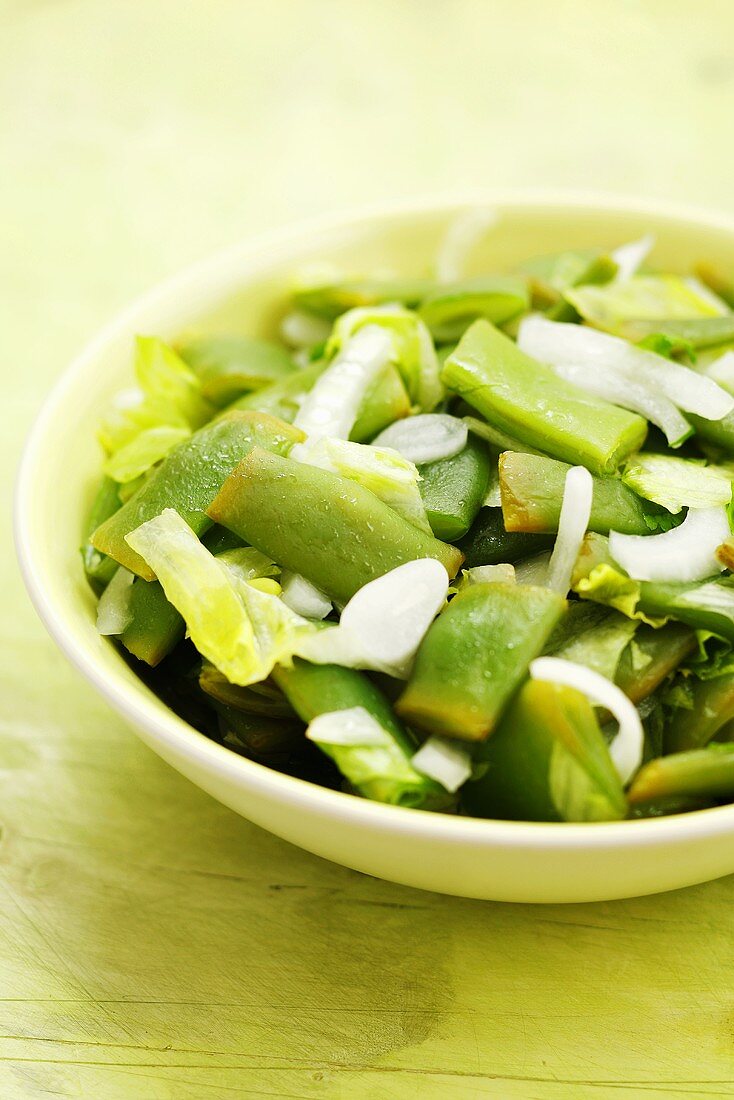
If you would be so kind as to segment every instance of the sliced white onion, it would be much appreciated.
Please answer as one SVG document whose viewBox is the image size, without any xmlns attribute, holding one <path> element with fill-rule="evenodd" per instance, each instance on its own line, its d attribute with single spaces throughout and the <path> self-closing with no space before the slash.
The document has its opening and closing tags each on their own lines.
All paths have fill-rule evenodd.
<svg viewBox="0 0 734 1100">
<path fill-rule="evenodd" d="M 389 332 L 377 325 L 367 325 L 357 331 L 347 342 L 332 364 L 319 377 L 297 412 L 294 422 L 311 440 L 331 436 L 347 439 L 355 423 L 363 396 L 373 379 L 389 362 L 393 347 Z"/>
<path fill-rule="evenodd" d="M 704 367 L 701 372 L 721 386 L 729 392 L 734 392 L 734 351 L 728 350 Z"/>
<path fill-rule="evenodd" d="M 547 587 L 565 597 L 570 587 L 572 574 L 590 519 L 593 496 L 593 480 L 589 471 L 583 466 L 575 466 L 568 470 L 566 475 L 557 536 L 548 567 L 545 583 Z"/>
<path fill-rule="evenodd" d="M 437 280 L 442 283 L 455 282 L 463 277 L 467 259 L 472 250 L 489 230 L 497 224 L 499 217 L 496 209 L 485 207 L 478 207 L 468 209 L 456 217 L 448 226 L 437 253 L 435 267 Z"/>
<path fill-rule="evenodd" d="M 655 237 L 651 234 L 647 234 L 639 239 L 620 246 L 611 252 L 611 258 L 617 265 L 618 269 L 614 282 L 623 282 L 635 275 L 655 245 Z"/>
<path fill-rule="evenodd" d="M 715 421 L 734 411 L 734 398 L 709 378 L 619 338 L 582 325 L 549 321 L 537 314 L 523 319 L 518 336 L 518 346 L 527 354 L 553 367 L 583 365 L 590 374 L 599 373 L 615 374 L 631 383 L 644 386 L 660 393 L 680 409 Z"/>
<path fill-rule="evenodd" d="M 638 711 L 631 701 L 618 687 L 605 677 L 584 666 L 560 658 L 540 657 L 531 662 L 529 669 L 531 678 L 542 681 L 556 683 L 576 689 L 587 697 L 591 703 L 606 708 L 619 723 L 619 729 L 609 746 L 610 756 L 622 782 L 626 784 L 638 769 L 642 759 L 644 737 L 642 725 Z"/>
<path fill-rule="evenodd" d="M 552 367 L 556 374 L 565 380 L 594 395 L 621 407 L 640 414 L 663 431 L 669 444 L 673 447 L 680 445 L 691 433 L 691 424 L 668 398 L 639 382 L 635 382 L 618 374 L 592 371 L 586 366 L 566 363 Z"/>
<path fill-rule="evenodd" d="M 298 651 L 301 656 L 315 663 L 338 663 L 346 666 L 382 671 L 397 678 L 407 678 L 415 654 L 429 626 L 445 602 L 449 581 L 445 568 L 435 559 L 425 558 L 403 564 L 364 586 L 352 597 L 343 610 L 339 626 L 322 630 L 303 638 Z"/>
<path fill-rule="evenodd" d="M 131 601 L 131 589 L 136 576 L 121 565 L 116 571 L 100 598 L 97 607 L 96 627 L 99 634 L 107 636 L 119 635 L 123 633 L 132 620 Z"/>
<path fill-rule="evenodd" d="M 364 707 L 359 706 L 322 714 L 313 719 L 306 730 L 306 738 L 320 744 L 346 746 L 366 746 L 375 747 L 384 746 L 390 743 L 389 735 L 372 715 Z"/>
<path fill-rule="evenodd" d="M 465 448 L 468 436 L 468 428 L 463 420 L 448 414 L 432 413 L 421 414 L 396 421 L 372 440 L 372 445 L 392 448 L 400 453 L 403 457 L 416 464 L 432 462 L 452 457 Z"/>
<path fill-rule="evenodd" d="M 609 538 L 609 550 L 612 557 L 635 580 L 667 582 L 689 582 L 702 580 L 722 571 L 723 567 L 716 558 L 716 549 L 731 535 L 726 507 L 691 509 L 682 524 L 671 530 L 657 535 L 637 536 L 611 532 Z"/>
<path fill-rule="evenodd" d="M 281 578 L 282 591 L 281 596 L 283 602 L 295 612 L 308 619 L 322 620 L 332 611 L 332 603 L 325 594 L 304 577 L 288 571 L 283 571 Z"/>
<path fill-rule="evenodd" d="M 440 783 L 449 792 L 454 793 L 463 785 L 472 773 L 472 760 L 467 750 L 446 738 L 438 736 L 431 736 L 412 757 L 411 763 L 416 770 Z"/>
</svg>

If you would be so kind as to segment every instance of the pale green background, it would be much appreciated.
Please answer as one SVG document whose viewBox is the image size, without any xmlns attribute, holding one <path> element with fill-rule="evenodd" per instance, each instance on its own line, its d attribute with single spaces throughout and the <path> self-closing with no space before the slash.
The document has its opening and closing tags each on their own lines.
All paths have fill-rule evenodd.
<svg viewBox="0 0 734 1100">
<path fill-rule="evenodd" d="M 310 857 L 236 818 L 157 760 L 80 680 L 48 641 L 22 593 L 8 538 L 0 546 L 3 586 L 0 674 L 1 771 L 0 1097 L 178 1098 L 261 1097 L 475 1098 L 728 1097 L 734 1093 L 734 879 L 651 899 L 588 906 L 534 908 L 466 902 L 390 886 Z M 48 387 L 80 345 L 130 297 L 189 260 L 263 227 L 364 201 L 486 186 L 593 187 L 734 209 L 734 5 L 726 0 L 423 2 L 153 0 L 5 0 L 0 3 L 0 317 L 2 504 L 10 506 L 12 474 L 25 430 Z"/>
</svg>

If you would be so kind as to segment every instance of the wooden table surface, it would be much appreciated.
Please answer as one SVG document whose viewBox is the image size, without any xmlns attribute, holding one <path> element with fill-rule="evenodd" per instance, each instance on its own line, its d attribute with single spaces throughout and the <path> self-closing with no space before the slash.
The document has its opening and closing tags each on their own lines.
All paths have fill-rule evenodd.
<svg viewBox="0 0 734 1100">
<path fill-rule="evenodd" d="M 33 614 L 16 573 L 7 518 L 0 550 L 0 779 L 0 1097 L 151 1098 L 265 1097 L 472 1098 L 729 1097 L 734 1095 L 734 878 L 660 897 L 596 905 L 531 907 L 463 901 L 396 887 L 321 861 L 264 833 L 212 801 L 146 750 L 59 656 Z M 734 8 L 725 0 L 474 2 L 240 2 L 225 0 L 0 0 L 0 367 L 3 379 L 0 492 L 6 507 L 23 436 L 41 399 L 70 356 L 124 301 L 179 265 L 262 227 L 366 200 L 484 186 L 584 186 L 733 208 Z"/>
</svg>

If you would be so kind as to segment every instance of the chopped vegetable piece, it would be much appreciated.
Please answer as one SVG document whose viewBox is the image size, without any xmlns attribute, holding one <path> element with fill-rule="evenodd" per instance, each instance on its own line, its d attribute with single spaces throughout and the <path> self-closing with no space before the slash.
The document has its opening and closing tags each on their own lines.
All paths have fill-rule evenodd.
<svg viewBox="0 0 734 1100">
<path fill-rule="evenodd" d="M 414 769 L 410 761 L 417 746 L 395 715 L 381 692 L 363 673 L 335 665 L 313 665 L 296 658 L 289 669 L 279 665 L 274 671 L 274 678 L 302 720 L 310 724 L 320 716 L 362 708 L 385 735 L 385 740 L 380 744 L 338 744 L 332 723 L 326 734 L 331 740 L 318 740 L 318 727 L 311 731 L 320 748 L 330 757 L 353 787 L 366 797 L 391 804 L 429 809 L 447 808 L 453 801 L 443 787 Z M 336 724 L 342 728 L 346 723 L 340 718 Z"/>
<path fill-rule="evenodd" d="M 98 527 L 121 507 L 117 484 L 111 478 L 105 477 L 101 481 L 86 520 L 85 529 L 85 539 L 81 547 L 82 558 L 87 581 L 98 596 L 115 574 L 118 564 L 115 560 L 103 554 L 94 547 L 91 541 L 91 536 Z"/>
<path fill-rule="evenodd" d="M 264 679 L 271 671 L 275 662 L 290 659 L 301 636 L 316 628 L 294 613 L 276 596 L 269 595 L 243 580 L 205 548 L 182 517 L 171 508 L 163 512 L 127 535 L 127 540 L 156 573 L 168 599 L 183 617 L 195 647 L 233 683 L 245 685 Z"/>
<path fill-rule="evenodd" d="M 621 655 L 614 677 L 618 686 L 636 704 L 651 695 L 684 660 L 695 652 L 697 644 L 694 631 L 682 623 L 670 622 L 656 629 L 643 624 L 639 625 L 634 637 Z"/>
<path fill-rule="evenodd" d="M 410 401 L 404 386 L 394 366 L 388 364 L 368 385 L 360 404 L 357 418 L 349 435 L 352 440 L 358 442 L 368 441 L 382 429 L 400 418 L 408 416 L 410 409 Z M 234 402 L 230 409 L 255 410 L 268 413 L 289 423 L 293 422 L 303 401 L 327 366 L 326 361 L 318 361 L 256 392 L 248 394 Z"/>
<path fill-rule="evenodd" d="M 392 448 L 414 464 L 431 463 L 452 457 L 462 451 L 467 444 L 468 428 L 463 420 L 447 414 L 422 414 L 399 421 L 384 430 L 372 441 L 373 445 Z"/>
<path fill-rule="evenodd" d="M 423 301 L 418 312 L 436 340 L 446 342 L 458 340 L 472 323 L 479 318 L 484 318 L 500 326 L 523 312 L 529 307 L 529 294 L 526 280 L 516 276 L 501 276 L 489 277 L 481 276 L 437 287 Z"/>
<path fill-rule="evenodd" d="M 129 624 L 132 616 L 130 605 L 131 588 L 136 576 L 122 567 L 119 567 L 102 594 L 97 605 L 97 614 L 96 627 L 99 634 L 112 636 L 122 634 Z"/>
<path fill-rule="evenodd" d="M 420 474 L 414 464 L 402 457 L 399 453 L 388 448 L 359 444 L 335 438 L 322 438 L 297 445 L 292 449 L 291 457 L 297 461 L 325 470 L 354 481 L 368 489 L 402 516 L 421 530 L 430 533 L 431 529 L 419 486 Z"/>
<path fill-rule="evenodd" d="M 317 379 L 305 397 L 295 417 L 294 424 L 312 440 L 330 436 L 347 439 L 352 431 L 361 405 L 368 387 L 389 362 L 391 351 L 391 344 L 388 334 L 377 326 L 368 325 L 356 332 L 346 340 L 335 360 Z"/>
<path fill-rule="evenodd" d="M 534 315 L 523 320 L 517 342 L 526 353 L 558 370 L 571 369 L 575 384 L 591 386 L 593 390 L 608 379 L 615 404 L 624 403 L 652 420 L 661 396 L 677 408 L 711 419 L 720 419 L 734 410 L 734 397 L 708 378 L 689 368 L 619 338 L 581 326 L 550 322 Z M 666 423 L 670 414 L 662 410 L 655 420 L 666 433 L 672 446 L 681 441 L 688 429 Z"/>
<path fill-rule="evenodd" d="M 734 313 L 721 316 L 693 317 L 681 319 L 673 319 L 662 318 L 629 322 L 627 335 L 632 339 L 641 339 L 651 334 L 659 334 L 676 341 L 681 341 L 696 350 L 707 349 L 734 342 Z"/>
<path fill-rule="evenodd" d="M 734 718 L 734 674 L 727 674 L 711 680 L 689 682 L 685 707 L 677 707 L 669 718 L 664 735 L 665 752 L 672 753 L 704 747 Z"/>
<path fill-rule="evenodd" d="M 295 371 L 296 367 L 289 353 L 279 345 L 263 339 L 244 336 L 202 336 L 187 341 L 179 346 L 179 352 L 198 377 L 204 397 L 219 406 L 228 404 L 242 393 L 258 389 L 288 376 Z"/>
<path fill-rule="evenodd" d="M 432 279 L 406 278 L 380 279 L 352 279 L 341 282 L 310 286 L 297 289 L 294 294 L 294 301 L 302 309 L 332 321 L 348 310 L 356 308 L 377 306 L 392 303 L 399 303 L 410 308 L 417 307 L 435 285 Z"/>
<path fill-rule="evenodd" d="M 504 524 L 509 531 L 530 533 L 553 532 L 558 530 L 565 479 L 571 466 L 549 458 L 505 451 L 499 458 L 499 480 Z M 653 505 L 648 505 L 617 478 L 594 476 L 592 504 L 588 529 L 603 534 L 607 534 L 612 527 L 627 534 L 645 534 L 675 521 Z"/>
<path fill-rule="evenodd" d="M 565 295 L 583 318 L 598 327 L 619 335 L 628 335 L 638 322 L 662 319 L 669 320 L 714 317 L 722 311 L 681 278 L 674 275 L 636 275 L 625 281 L 613 282 L 604 286 L 585 286 L 568 290 Z"/>
<path fill-rule="evenodd" d="M 464 805 L 475 816 L 535 821 L 603 821 L 624 819 L 627 808 L 621 785 L 592 707 L 583 694 L 567 686 L 535 680 L 524 683 L 492 737 L 482 747 L 482 759 L 488 766 L 482 777 L 468 783 L 462 790 Z"/>
<path fill-rule="evenodd" d="M 323 620 L 332 611 L 332 604 L 328 597 L 303 577 L 295 573 L 285 572 L 282 578 L 282 600 L 296 613 L 306 618 L 317 620 Z"/>
<path fill-rule="evenodd" d="M 453 542 L 465 535 L 471 526 L 485 499 L 490 477 L 491 458 L 486 446 L 478 439 L 471 437 L 462 451 L 452 457 L 419 466 L 420 478 L 419 489 L 431 529 L 436 537 Z"/>
<path fill-rule="evenodd" d="M 608 709 L 619 724 L 618 732 L 614 736 L 609 747 L 610 756 L 622 782 L 626 784 L 639 767 L 642 759 L 644 737 L 640 717 L 635 707 L 624 693 L 607 678 L 585 666 L 554 657 L 542 657 L 530 662 L 530 674 L 533 679 L 562 684 L 571 687 L 585 695 L 591 703 Z"/>
<path fill-rule="evenodd" d="M 566 475 L 558 528 L 558 535 L 550 559 L 545 583 L 552 590 L 565 597 L 569 591 L 571 578 L 575 563 L 588 527 L 592 504 L 593 484 L 592 476 L 585 467 L 580 466 L 570 468 Z"/>
<path fill-rule="evenodd" d="M 545 589 L 494 583 L 468 586 L 456 596 L 429 629 L 418 652 L 412 675 L 395 708 L 407 722 L 429 732 L 471 741 L 483 741 L 490 735 L 507 704 L 527 673 L 528 663 L 540 653 L 566 606 L 564 598 Z"/>
<path fill-rule="evenodd" d="M 440 561 L 453 578 L 464 558 L 458 550 L 423 533 L 362 486 L 337 475 L 256 449 L 232 473 L 207 511 L 209 515 L 291 571 L 299 573 L 334 600 L 344 604 L 359 588 L 404 562 L 430 556 Z"/>
<path fill-rule="evenodd" d="M 182 616 L 168 600 L 162 587 L 157 581 L 149 582 L 137 577 L 134 581 L 130 593 L 130 619 L 119 639 L 122 645 L 134 656 L 152 667 L 157 666 L 174 648 L 184 636 L 185 626 Z"/>
<path fill-rule="evenodd" d="M 668 798 L 734 799 L 734 744 L 713 744 L 704 749 L 676 753 L 649 761 L 638 773 L 628 792 L 629 803 L 635 806 Z"/>
<path fill-rule="evenodd" d="M 732 497 L 732 482 L 734 470 L 714 465 L 705 465 L 669 455 L 649 454 L 642 452 L 627 463 L 622 475 L 623 482 L 638 495 L 666 508 L 673 513 L 679 513 L 684 507 L 698 509 L 712 508 L 728 504 Z M 643 532 L 626 531 L 630 534 Z M 615 529 L 621 529 L 615 523 Z"/>
<path fill-rule="evenodd" d="M 127 568 L 148 580 L 154 579 L 154 572 L 126 542 L 126 535 L 167 508 L 176 509 L 196 534 L 200 534 L 211 525 L 206 509 L 240 459 L 258 444 L 277 452 L 287 453 L 293 444 L 303 439 L 302 432 L 266 414 L 251 412 L 232 412 L 200 430 L 174 450 L 151 476 L 135 496 L 99 527 L 92 537 L 92 543 L 100 551 L 108 554 Z"/>
<path fill-rule="evenodd" d="M 298 650 L 300 656 L 319 664 L 335 662 L 345 666 L 379 671 L 396 678 L 406 678 L 410 672 L 416 652 L 433 619 L 445 603 L 449 579 L 442 564 L 429 557 L 403 564 L 360 588 L 344 607 L 339 624 L 305 638 Z"/>
<path fill-rule="evenodd" d="M 272 718 L 294 718 L 294 711 L 281 691 L 269 680 L 247 686 L 232 684 L 216 667 L 207 661 L 203 661 L 198 683 L 202 690 L 213 699 L 229 708 L 251 714 L 262 715 Z"/>
<path fill-rule="evenodd" d="M 472 416 L 464 416 L 463 418 L 470 432 L 487 442 L 497 451 L 515 451 L 522 453 L 539 455 L 541 452 L 523 443 L 519 440 L 489 424 Z"/>
<path fill-rule="evenodd" d="M 457 541 L 457 545 L 464 555 L 465 565 L 469 567 L 498 564 L 507 562 L 514 563 L 538 553 L 551 546 L 554 540 L 548 535 L 540 535 L 506 531 L 501 508 L 482 507 L 470 530 L 464 537 Z"/>
<path fill-rule="evenodd" d="M 646 434 L 646 423 L 634 414 L 597 400 L 559 378 L 548 368 L 525 356 L 511 340 L 485 321 L 477 321 L 467 332 L 443 368 L 442 375 L 445 384 L 463 397 L 494 425 L 561 459 L 585 465 L 595 474 L 612 473 L 627 456 L 641 446 Z"/>
<path fill-rule="evenodd" d="M 609 537 L 609 550 L 613 559 L 621 565 L 631 577 L 637 580 L 671 582 L 687 582 L 704 580 L 723 568 L 716 557 L 717 548 L 730 536 L 730 530 L 727 509 L 720 507 L 691 510 L 678 528 L 660 534 L 643 536 L 624 534 L 612 530 Z"/>
<path fill-rule="evenodd" d="M 715 579 L 699 584 L 646 582 L 633 580 L 611 562 L 607 542 L 601 535 L 586 537 L 584 548 L 578 560 L 572 587 L 581 597 L 612 606 L 631 617 L 638 617 L 657 625 L 669 617 L 699 629 L 707 630 L 734 643 L 734 587 L 729 578 Z"/>
<path fill-rule="evenodd" d="M 188 427 L 162 425 L 144 430 L 110 456 L 104 466 L 105 474 L 119 483 L 133 482 L 165 457 L 173 449 L 188 438 L 192 434 Z"/>
<path fill-rule="evenodd" d="M 415 314 L 398 306 L 388 305 L 369 309 L 354 309 L 343 315 L 336 321 L 332 334 L 327 344 L 327 354 L 331 355 L 342 351 L 346 343 L 365 326 L 381 328 L 391 339 L 391 360 L 399 371 L 411 399 L 423 412 L 432 412 L 444 395 L 439 375 L 439 363 L 430 333 L 419 317 Z"/>
<path fill-rule="evenodd" d="M 427 739 L 412 759 L 413 766 L 420 772 L 435 780 L 452 793 L 456 792 L 472 774 L 472 760 L 469 752 L 446 738 L 432 736 Z"/>
<path fill-rule="evenodd" d="M 551 636 L 545 650 L 546 655 L 550 655 L 585 666 L 610 680 L 615 680 L 619 664 L 631 641 L 640 627 L 639 622 L 628 618 L 612 609 L 584 601 L 574 601 L 569 604 L 568 612 L 561 620 Z"/>
</svg>

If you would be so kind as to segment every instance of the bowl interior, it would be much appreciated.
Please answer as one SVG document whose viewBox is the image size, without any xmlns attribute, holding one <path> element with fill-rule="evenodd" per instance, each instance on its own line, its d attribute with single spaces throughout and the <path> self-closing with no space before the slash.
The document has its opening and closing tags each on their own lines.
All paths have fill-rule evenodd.
<svg viewBox="0 0 734 1100">
<path fill-rule="evenodd" d="M 168 338 L 190 328 L 273 335 L 294 275 L 310 264 L 331 263 L 349 274 L 388 272 L 405 275 L 429 273 L 445 229 L 466 204 L 448 204 L 409 210 L 400 209 L 281 232 L 231 250 L 181 275 L 143 299 L 110 326 L 67 372 L 47 402 L 30 439 L 19 480 L 16 504 L 19 554 L 35 603 L 53 634 L 89 675 L 118 694 L 135 694 L 153 720 L 165 721 L 169 734 L 193 742 L 204 738 L 177 719 L 138 679 L 113 646 L 96 633 L 94 599 L 84 579 L 78 549 L 87 509 L 100 475 L 101 453 L 95 435 L 101 412 L 117 390 L 131 384 L 132 341 L 135 333 L 152 333 Z M 498 219 L 472 253 L 466 274 L 505 268 L 532 255 L 569 248 L 596 246 L 607 249 L 651 231 L 657 237 L 654 260 L 671 269 L 687 270 L 701 257 L 734 268 L 734 226 L 722 226 L 721 220 L 640 206 L 610 206 L 587 201 L 490 201 Z M 231 768 L 253 767 L 231 753 Z"/>
</svg>

